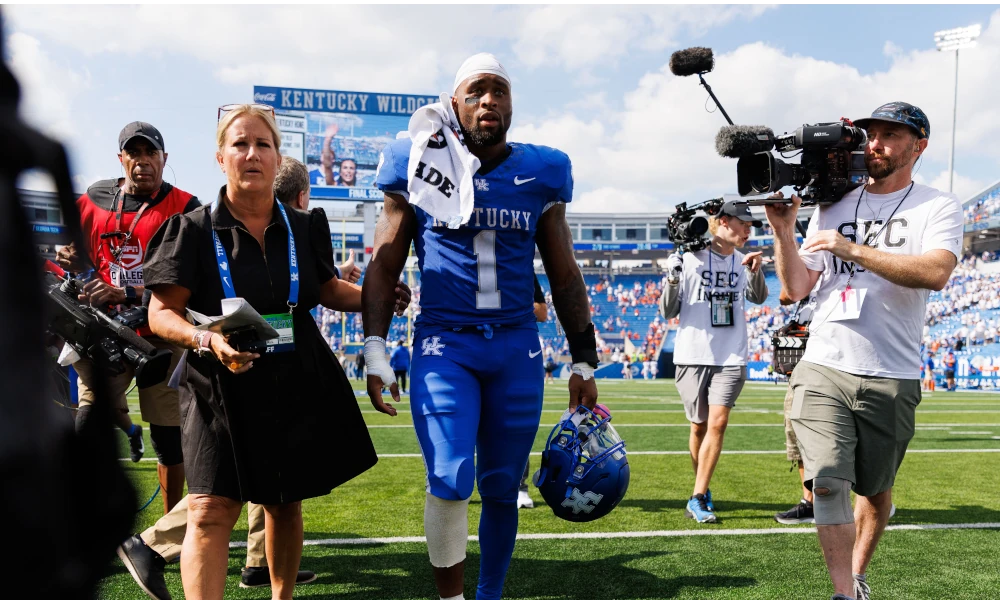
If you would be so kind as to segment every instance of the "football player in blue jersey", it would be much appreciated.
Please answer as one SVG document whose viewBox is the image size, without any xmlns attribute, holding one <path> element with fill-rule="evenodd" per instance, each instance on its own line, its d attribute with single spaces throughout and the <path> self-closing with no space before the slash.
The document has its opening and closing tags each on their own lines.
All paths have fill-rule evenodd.
<svg viewBox="0 0 1000 600">
<path fill-rule="evenodd" d="M 384 357 L 384 340 L 395 308 L 394 288 L 412 240 L 418 257 L 422 287 L 421 310 L 416 325 L 410 387 L 413 421 L 428 474 L 424 524 L 436 586 L 442 599 L 463 599 L 463 577 L 468 531 L 467 506 L 475 483 L 483 500 L 479 531 L 481 555 L 477 600 L 500 598 L 514 546 L 518 520 L 517 501 L 519 481 L 539 426 L 543 392 L 543 359 L 533 308 L 533 261 L 536 243 L 553 291 L 553 304 L 569 340 L 573 362 L 569 386 L 569 406 L 595 406 L 598 393 L 592 373 L 597 364 L 596 344 L 585 284 L 573 254 L 571 234 L 565 216 L 565 206 L 572 198 L 571 164 L 566 154 L 548 147 L 506 142 L 512 114 L 510 78 L 491 54 L 473 56 L 459 69 L 450 101 L 457 122 L 450 130 L 482 164 L 472 176 L 475 202 L 462 227 L 450 228 L 415 204 L 407 174 L 410 153 L 418 148 L 411 139 L 399 139 L 384 148 L 376 182 L 386 195 L 376 231 L 374 251 L 363 285 L 363 313 L 368 359 L 368 392 L 376 409 L 395 416 L 395 408 L 383 401 L 382 388 L 387 385 L 394 400 L 399 401 L 398 388 Z M 461 190 L 442 184 L 442 190 L 457 195 Z"/>
</svg>

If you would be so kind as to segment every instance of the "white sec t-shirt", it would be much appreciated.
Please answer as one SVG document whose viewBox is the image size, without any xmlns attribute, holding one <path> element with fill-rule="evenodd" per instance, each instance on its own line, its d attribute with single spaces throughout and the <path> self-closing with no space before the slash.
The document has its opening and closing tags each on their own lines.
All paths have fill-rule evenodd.
<svg viewBox="0 0 1000 600">
<path fill-rule="evenodd" d="M 683 269 L 678 291 L 680 300 L 679 329 L 675 340 L 674 363 L 678 365 L 735 366 L 745 366 L 748 350 L 748 338 L 746 325 L 744 297 L 748 284 L 747 269 L 741 263 L 745 255 L 736 249 L 731 256 L 721 256 L 706 248 L 696 252 L 688 252 L 683 255 Z M 733 304 L 733 326 L 712 327 L 710 296 L 712 292 L 735 292 Z"/>
<path fill-rule="evenodd" d="M 857 266 L 850 286 L 858 292 L 866 289 L 859 319 L 829 321 L 847 284 L 851 263 L 845 263 L 827 251 L 799 253 L 809 270 L 824 272 L 817 291 L 817 304 L 810 327 L 810 337 L 802 360 L 859 375 L 904 379 L 920 379 L 919 345 L 930 290 L 907 288 L 890 282 Z M 807 237 L 823 230 L 835 230 L 858 244 L 869 234 L 869 245 L 891 254 L 918 256 L 935 249 L 947 250 L 960 259 L 963 233 L 963 211 L 957 196 L 915 183 L 907 196 L 908 187 L 890 194 L 871 194 L 862 188 L 853 190 L 837 203 L 819 208 L 810 220 Z"/>
</svg>

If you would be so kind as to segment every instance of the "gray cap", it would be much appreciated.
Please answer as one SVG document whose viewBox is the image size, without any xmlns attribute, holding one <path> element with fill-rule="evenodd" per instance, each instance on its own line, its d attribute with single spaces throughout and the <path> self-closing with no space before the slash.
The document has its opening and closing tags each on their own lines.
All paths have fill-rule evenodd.
<svg viewBox="0 0 1000 600">
<path fill-rule="evenodd" d="M 155 127 L 148 123 L 136 121 L 128 124 L 122 130 L 119 136 L 119 151 L 123 150 L 128 142 L 135 137 L 141 137 L 147 140 L 156 148 L 160 151 L 165 151 L 164 141 L 162 135 Z"/>
<path fill-rule="evenodd" d="M 746 222 L 750 222 L 755 227 L 762 227 L 762 221 L 755 219 L 751 213 L 749 205 L 744 202 L 728 201 L 723 206 L 719 214 L 734 217 Z"/>
</svg>

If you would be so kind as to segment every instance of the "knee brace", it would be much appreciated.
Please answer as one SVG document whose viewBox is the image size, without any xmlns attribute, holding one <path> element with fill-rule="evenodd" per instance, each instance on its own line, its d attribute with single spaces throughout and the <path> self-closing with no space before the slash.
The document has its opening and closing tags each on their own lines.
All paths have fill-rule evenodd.
<svg viewBox="0 0 1000 600">
<path fill-rule="evenodd" d="M 854 523 L 854 517 L 850 499 L 851 481 L 834 477 L 816 477 L 812 482 L 815 523 L 819 525 L 838 525 Z"/>
<path fill-rule="evenodd" d="M 75 429 L 77 433 L 81 433 L 83 430 L 86 424 L 92 409 L 92 404 L 88 404 L 84 405 L 80 405 L 76 412 Z"/>
<path fill-rule="evenodd" d="M 468 522 L 467 515 L 469 499 L 454 501 L 441 499 L 429 493 L 426 496 L 424 522 L 430 561 L 433 567 L 444 568 L 451 567 L 465 560 L 468 535 Z"/>
<path fill-rule="evenodd" d="M 151 442 L 159 463 L 165 466 L 173 466 L 183 463 L 183 458 L 181 442 L 181 434 L 179 426 L 165 426 L 150 424 L 149 427 Z"/>
</svg>

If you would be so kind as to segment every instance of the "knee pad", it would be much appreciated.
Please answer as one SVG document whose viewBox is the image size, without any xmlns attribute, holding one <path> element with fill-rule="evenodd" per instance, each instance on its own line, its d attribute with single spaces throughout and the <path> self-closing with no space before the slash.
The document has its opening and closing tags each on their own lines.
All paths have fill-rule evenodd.
<svg viewBox="0 0 1000 600">
<path fill-rule="evenodd" d="M 181 434 L 179 426 L 163 426 L 152 424 L 149 425 L 151 442 L 159 463 L 165 466 L 173 466 L 183 463 L 183 457 L 181 443 Z"/>
<path fill-rule="evenodd" d="M 426 497 L 424 517 L 424 523 L 430 561 L 434 567 L 445 568 L 458 564 L 465 560 L 468 535 L 468 525 L 467 512 L 469 500 L 445 500 L 428 493 Z"/>
<path fill-rule="evenodd" d="M 80 405 L 76 412 L 75 429 L 77 433 L 81 433 L 83 430 L 86 424 L 92 409 L 92 404 L 88 404 L 84 405 Z"/>
<path fill-rule="evenodd" d="M 449 461 L 444 461 L 434 466 L 428 465 L 429 470 L 427 476 L 427 492 L 434 495 L 438 498 L 453 501 L 467 501 L 471 495 L 476 481 L 475 462 L 472 457 L 458 458 Z"/>
<path fill-rule="evenodd" d="M 503 471 L 490 473 L 482 477 L 478 482 L 478 489 L 483 501 L 506 502 L 512 503 L 516 502 L 520 479 L 523 473 L 523 467 L 515 469 L 512 468 L 509 472 Z"/>
<path fill-rule="evenodd" d="M 851 481 L 834 477 L 816 477 L 812 482 L 815 523 L 819 525 L 838 525 L 854 523 L 854 517 L 850 499 Z M 826 493 L 819 491 L 824 489 Z"/>
</svg>

